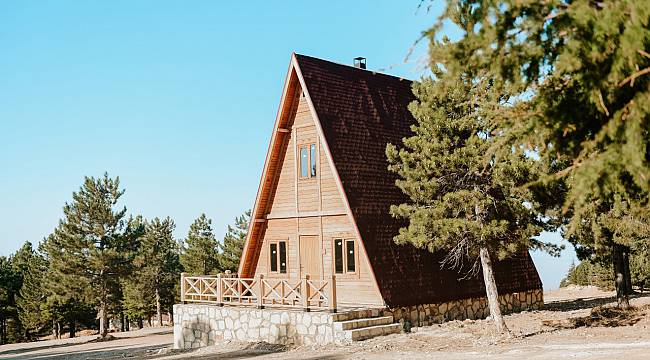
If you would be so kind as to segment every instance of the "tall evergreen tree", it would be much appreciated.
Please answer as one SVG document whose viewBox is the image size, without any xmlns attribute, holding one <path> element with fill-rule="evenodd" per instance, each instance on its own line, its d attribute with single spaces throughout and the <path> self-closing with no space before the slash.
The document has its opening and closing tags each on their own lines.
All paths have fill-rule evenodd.
<svg viewBox="0 0 650 360">
<path fill-rule="evenodd" d="M 146 228 L 146 232 L 143 238 L 140 251 L 136 259 L 135 263 L 138 268 L 138 280 L 146 285 L 145 287 L 153 296 L 158 324 L 162 324 L 162 315 L 163 305 L 168 309 L 173 303 L 175 285 L 179 278 L 181 270 L 178 251 L 177 244 L 173 238 L 173 231 L 175 227 L 173 220 L 168 217 L 162 220 L 157 217 L 147 224 Z"/>
<path fill-rule="evenodd" d="M 423 34 L 432 42 L 431 59 L 451 73 L 486 71 L 497 79 L 496 83 L 515 97 L 514 106 L 503 108 L 500 129 L 511 134 L 493 149 L 505 149 L 520 144 L 536 152 L 548 167 L 548 176 L 541 178 L 548 182 L 563 182 L 567 190 L 565 194 L 553 194 L 546 199 L 555 203 L 558 217 L 563 218 L 565 236 L 605 256 L 611 256 L 620 306 L 627 306 L 626 285 L 629 281 L 624 259 L 630 244 L 615 236 L 599 219 L 623 205 L 630 210 L 625 217 L 649 206 L 650 173 L 650 54 L 647 50 L 650 42 L 650 15 L 646 0 L 604 1 L 579 0 L 575 1 L 511 1 L 448 0 L 445 11 L 433 27 Z M 438 41 L 444 23 L 457 24 L 463 35 L 453 42 L 446 39 Z M 594 225 L 588 232 L 582 231 L 589 222 Z"/>
<path fill-rule="evenodd" d="M 120 186 L 119 177 L 114 179 L 106 174 L 101 178 L 86 177 L 84 183 L 78 192 L 73 193 L 73 202 L 64 206 L 64 216 L 48 244 L 48 253 L 52 278 L 58 285 L 59 293 L 63 293 L 67 299 L 73 299 L 79 294 L 84 294 L 97 308 L 100 321 L 99 337 L 106 337 L 108 332 L 108 316 L 109 306 L 119 301 L 115 296 L 119 294 L 120 280 L 131 271 L 131 264 L 137 245 L 140 230 L 129 227 L 125 218 L 126 208 L 116 209 L 117 204 L 124 191 Z"/>
<path fill-rule="evenodd" d="M 45 302 L 47 294 L 44 286 L 47 269 L 47 263 L 44 257 L 40 252 L 34 252 L 28 261 L 26 270 L 23 276 L 23 280 L 19 295 L 16 301 L 17 302 L 19 318 L 25 330 L 27 340 L 35 340 L 35 336 L 47 325 L 47 319 L 43 312 L 42 305 Z"/>
<path fill-rule="evenodd" d="M 221 271 L 218 260 L 219 256 L 218 249 L 219 245 L 213 232 L 211 225 L 211 221 L 204 213 L 191 224 L 180 259 L 181 264 L 183 265 L 184 271 L 194 275 L 200 275 L 215 274 Z"/>
<path fill-rule="evenodd" d="M 238 268 L 249 226 L 251 214 L 251 210 L 248 210 L 234 220 L 235 222 L 234 226 L 228 225 L 226 234 L 225 234 L 222 246 L 222 250 L 220 256 L 220 263 L 222 270 L 229 270 L 235 273 L 238 271 Z"/>
<path fill-rule="evenodd" d="M 486 156 L 487 151 L 498 136 L 493 133 L 494 127 L 492 113 L 494 107 L 498 107 L 503 98 L 493 91 L 489 81 L 476 81 L 476 77 L 448 77 L 444 72 L 437 72 L 437 80 L 425 79 L 413 87 L 417 100 L 409 107 L 418 123 L 413 126 L 414 136 L 403 139 L 404 147 L 388 144 L 387 152 L 391 170 L 399 175 L 396 183 L 410 198 L 411 202 L 391 206 L 392 216 L 409 220 L 409 226 L 401 229 L 395 240 L 399 245 L 408 243 L 433 252 L 443 251 L 448 254 L 441 265 L 460 269 L 467 260 L 473 263 L 471 273 L 475 274 L 482 270 L 490 311 L 499 333 L 508 331 L 500 311 L 497 287 L 493 272 L 493 262 L 535 248 L 555 249 L 534 239 L 545 228 L 535 211 L 538 205 L 531 191 L 519 188 L 537 177 L 536 164 L 526 156 L 521 148 L 515 148 L 498 156 Z"/>
<path fill-rule="evenodd" d="M 90 317 L 95 318 L 96 313 L 92 313 L 91 297 L 87 296 L 89 291 L 86 286 L 86 282 L 62 282 L 64 279 L 63 275 L 59 273 L 59 268 L 53 265 L 51 260 L 53 253 L 55 258 L 63 256 L 60 248 L 54 234 L 50 234 L 39 246 L 41 252 L 47 265 L 41 286 L 44 293 L 45 299 L 41 306 L 43 320 L 47 320 L 51 324 L 53 336 L 59 339 L 63 334 L 64 325 L 68 326 L 69 335 L 71 338 L 75 336 L 76 323 L 85 320 Z"/>
<path fill-rule="evenodd" d="M 30 242 L 25 242 L 24 245 L 8 258 L 4 257 L 0 257 L 0 343 L 10 343 L 23 341 L 25 338 L 25 330 L 22 324 L 17 303 L 19 299 L 21 288 L 31 260 L 34 255 L 34 251 Z"/>
<path fill-rule="evenodd" d="M 15 305 L 15 297 L 18 281 L 11 264 L 11 259 L 0 255 L 0 345 L 10 342 L 12 337 L 11 330 L 11 323 L 16 317 L 17 313 Z"/>
</svg>

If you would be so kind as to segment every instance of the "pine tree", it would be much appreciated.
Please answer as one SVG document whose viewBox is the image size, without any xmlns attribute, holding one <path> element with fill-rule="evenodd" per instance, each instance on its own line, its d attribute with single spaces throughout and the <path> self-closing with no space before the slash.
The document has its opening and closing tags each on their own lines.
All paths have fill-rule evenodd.
<svg viewBox="0 0 650 360">
<path fill-rule="evenodd" d="M 191 224 L 184 246 L 180 261 L 185 271 L 194 275 L 218 274 L 221 270 L 218 261 L 219 257 L 218 249 L 219 245 L 213 232 L 211 225 L 211 220 L 207 218 L 204 213 Z"/>
<path fill-rule="evenodd" d="M 492 143 L 499 139 L 493 134 L 492 111 L 503 99 L 494 92 L 489 81 L 478 81 L 472 77 L 451 78 L 442 72 L 437 72 L 437 80 L 425 79 L 413 87 L 417 100 L 409 107 L 418 123 L 413 126 L 414 135 L 404 139 L 402 148 L 389 144 L 387 150 L 390 170 L 398 174 L 397 186 L 410 198 L 411 202 L 390 206 L 392 215 L 409 221 L 408 227 L 402 228 L 394 240 L 399 244 L 409 243 L 432 252 L 444 251 L 448 254 L 441 265 L 459 269 L 469 260 L 472 264 L 470 274 L 482 271 L 491 315 L 499 333 L 508 331 L 500 311 L 497 288 L 493 272 L 493 261 L 503 259 L 534 247 L 555 249 L 534 239 L 544 228 L 535 211 L 537 204 L 531 191 L 519 187 L 537 177 L 536 164 L 526 156 L 521 148 L 514 148 L 498 157 L 486 155 Z"/>
<path fill-rule="evenodd" d="M 226 234 L 223 241 L 222 250 L 220 257 L 220 263 L 222 270 L 229 270 L 235 273 L 238 271 L 239 262 L 241 257 L 250 222 L 251 211 L 249 209 L 240 216 L 236 218 L 234 226 L 228 225 Z"/>
<path fill-rule="evenodd" d="M 71 204 L 66 203 L 63 210 L 65 217 L 60 223 L 47 247 L 47 251 L 50 263 L 50 274 L 55 293 L 60 295 L 63 301 L 72 300 L 83 303 L 85 299 L 96 305 L 100 322 L 99 335 L 103 338 L 107 336 L 109 309 L 111 305 L 119 302 L 121 280 L 130 273 L 132 260 L 138 244 L 139 230 L 129 227 L 125 218 L 126 208 L 116 209 L 117 204 L 124 191 L 120 186 L 119 177 L 114 179 L 105 174 L 101 179 L 86 177 L 83 185 L 78 192 L 73 193 L 73 200 Z"/>
<path fill-rule="evenodd" d="M 617 281 L 619 305 L 626 306 L 629 277 L 625 268 L 628 239 L 621 243 L 598 219 L 612 215 L 614 208 L 623 204 L 631 211 L 620 216 L 627 217 L 649 206 L 650 178 L 650 56 L 646 49 L 650 41 L 650 16 L 646 0 L 604 1 L 504 1 L 450 0 L 443 14 L 432 28 L 423 34 L 436 45 L 444 22 L 461 24 L 462 36 L 456 41 L 442 40 L 443 46 L 432 46 L 431 58 L 451 73 L 486 71 L 497 79 L 496 83 L 516 98 L 511 107 L 503 109 L 500 127 L 511 135 L 495 148 L 507 149 L 511 146 L 523 145 L 540 156 L 540 160 L 548 166 L 547 175 L 541 179 L 547 182 L 563 182 L 567 192 L 547 197 L 554 203 L 555 215 L 562 219 L 564 236 L 604 256 L 610 256 Z M 585 228 L 585 224 L 595 225 L 590 229 Z"/>
<path fill-rule="evenodd" d="M 11 342 L 11 322 L 15 319 L 17 314 L 15 304 L 15 296 L 17 285 L 17 279 L 12 267 L 11 259 L 0 255 L 0 345 Z"/>
<path fill-rule="evenodd" d="M 175 227 L 174 221 L 168 217 L 162 220 L 156 218 L 147 224 L 146 228 L 146 232 L 143 238 L 139 254 L 136 258 L 135 264 L 138 266 L 138 276 L 139 281 L 145 284 L 145 289 L 153 295 L 158 324 L 162 325 L 162 312 L 163 306 L 168 308 L 174 303 L 174 287 L 180 276 L 180 264 L 177 244 L 173 238 L 173 231 Z"/>
<path fill-rule="evenodd" d="M 47 269 L 47 263 L 45 258 L 40 252 L 34 252 L 28 261 L 26 270 L 23 277 L 23 281 L 19 296 L 16 301 L 18 308 L 18 315 L 26 333 L 27 340 L 35 340 L 35 335 L 39 334 L 44 327 L 48 324 L 47 317 L 43 314 L 42 304 L 47 298 L 46 290 L 44 286 Z"/>
<path fill-rule="evenodd" d="M 633 284 L 639 286 L 641 293 L 650 286 L 650 242 L 639 242 L 637 244 L 630 261 L 631 279 Z"/>
</svg>

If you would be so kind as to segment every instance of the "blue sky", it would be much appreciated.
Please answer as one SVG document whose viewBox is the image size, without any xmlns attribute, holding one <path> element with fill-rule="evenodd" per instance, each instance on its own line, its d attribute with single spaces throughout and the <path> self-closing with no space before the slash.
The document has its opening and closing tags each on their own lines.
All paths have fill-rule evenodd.
<svg viewBox="0 0 650 360">
<path fill-rule="evenodd" d="M 349 64 L 355 56 L 367 56 L 369 68 L 417 80 L 424 72 L 426 44 L 419 45 L 406 64 L 404 58 L 420 32 L 432 24 L 439 9 L 416 11 L 420 0 L 398 1 L 256 1 L 231 3 L 212 1 L 114 1 L 0 2 L 0 255 L 9 255 L 25 241 L 38 242 L 52 231 L 62 214 L 62 206 L 80 186 L 84 176 L 119 175 L 126 192 L 122 200 L 131 213 L 152 217 L 170 216 L 177 222 L 176 237 L 184 237 L 192 220 L 204 212 L 211 218 L 219 238 L 234 217 L 252 206 L 291 53 L 296 52 Z M 546 288 L 555 287 L 575 256 L 570 250 L 558 261 L 536 253 L 535 258 Z M 559 241 L 558 235 L 544 235 Z"/>
</svg>

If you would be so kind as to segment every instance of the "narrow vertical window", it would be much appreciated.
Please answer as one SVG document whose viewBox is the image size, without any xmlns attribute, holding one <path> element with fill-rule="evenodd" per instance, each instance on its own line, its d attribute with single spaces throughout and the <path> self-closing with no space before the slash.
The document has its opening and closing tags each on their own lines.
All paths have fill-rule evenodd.
<svg viewBox="0 0 650 360">
<path fill-rule="evenodd" d="M 281 241 L 280 243 L 279 241 L 279 255 L 280 269 L 280 273 L 286 273 L 287 271 L 286 260 L 287 262 L 286 255 L 286 243 L 285 241 Z"/>
<path fill-rule="evenodd" d="M 355 272 L 355 245 L 354 240 L 347 240 L 346 243 L 347 268 L 347 272 Z"/>
<path fill-rule="evenodd" d="M 336 239 L 335 242 L 335 250 L 334 248 L 335 256 L 335 273 L 343 273 L 344 266 L 343 265 L 343 240 L 341 239 Z"/>
<path fill-rule="evenodd" d="M 317 161 L 316 150 L 316 145 L 311 143 L 310 148 L 310 174 L 312 177 L 316 176 L 316 165 Z"/>
<path fill-rule="evenodd" d="M 309 177 L 309 155 L 307 147 L 301 147 L 300 150 L 300 176 L 301 178 L 305 178 Z"/>
<path fill-rule="evenodd" d="M 271 243 L 270 246 L 270 262 L 271 272 L 277 272 L 278 270 L 278 263 L 277 244 L 275 243 Z"/>
</svg>

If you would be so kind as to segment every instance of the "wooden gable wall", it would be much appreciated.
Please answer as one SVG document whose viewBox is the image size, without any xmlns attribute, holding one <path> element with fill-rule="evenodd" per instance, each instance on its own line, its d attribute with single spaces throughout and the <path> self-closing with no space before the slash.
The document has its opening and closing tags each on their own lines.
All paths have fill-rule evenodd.
<svg viewBox="0 0 650 360">
<path fill-rule="evenodd" d="M 354 226 L 347 212 L 346 206 L 337 185 L 336 175 L 324 148 L 323 139 L 318 135 L 318 131 L 306 97 L 297 85 L 291 97 L 292 107 L 285 126 L 286 130 L 283 138 L 272 186 L 264 213 L 256 217 L 267 219 L 256 235 L 260 244 L 253 275 L 262 274 L 267 277 L 282 277 L 299 278 L 305 275 L 305 264 L 301 264 L 300 251 L 300 236 L 313 236 L 317 237 L 320 254 L 318 266 L 321 278 L 328 278 L 334 271 L 333 255 L 334 249 L 333 240 L 339 238 L 356 240 L 356 264 L 357 270 L 355 274 L 337 274 L 337 299 L 340 304 L 369 305 L 383 305 L 383 300 L 378 290 L 364 250 L 355 234 Z M 299 179 L 298 168 L 299 146 L 316 143 L 318 160 L 316 177 L 309 179 Z M 279 274 L 270 272 L 269 244 L 276 241 L 287 241 L 287 274 Z M 318 277 L 310 273 L 311 278 Z"/>
</svg>

